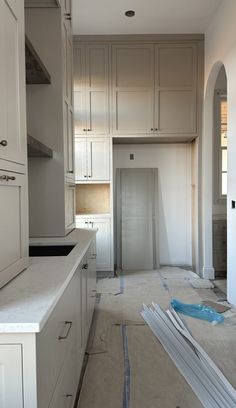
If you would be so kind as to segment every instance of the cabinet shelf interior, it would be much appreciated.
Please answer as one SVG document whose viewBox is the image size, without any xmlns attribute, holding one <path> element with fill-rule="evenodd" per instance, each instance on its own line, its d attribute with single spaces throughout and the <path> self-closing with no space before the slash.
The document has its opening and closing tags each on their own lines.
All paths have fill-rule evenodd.
<svg viewBox="0 0 236 408">
<path fill-rule="evenodd" d="M 110 213 L 110 184 L 81 184 L 76 186 L 76 212 L 78 215 L 89 214 L 105 214 Z"/>
</svg>

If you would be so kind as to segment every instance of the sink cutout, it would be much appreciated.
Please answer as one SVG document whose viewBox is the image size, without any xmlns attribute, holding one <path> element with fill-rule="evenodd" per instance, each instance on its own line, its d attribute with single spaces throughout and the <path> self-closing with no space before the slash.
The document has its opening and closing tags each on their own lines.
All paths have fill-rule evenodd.
<svg viewBox="0 0 236 408">
<path fill-rule="evenodd" d="M 29 256 L 32 257 L 39 257 L 62 256 L 66 256 L 72 251 L 75 246 L 76 245 L 30 245 L 29 248 Z"/>
</svg>

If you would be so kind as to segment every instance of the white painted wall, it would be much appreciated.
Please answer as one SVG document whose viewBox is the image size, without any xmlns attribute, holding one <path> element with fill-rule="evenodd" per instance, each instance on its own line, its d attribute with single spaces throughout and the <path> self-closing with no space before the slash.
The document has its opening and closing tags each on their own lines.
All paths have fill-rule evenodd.
<svg viewBox="0 0 236 408">
<path fill-rule="evenodd" d="M 191 145 L 187 144 L 154 144 L 152 145 L 114 145 L 114 154 L 113 158 L 114 168 L 114 181 L 117 168 L 158 168 L 158 172 L 159 178 L 158 182 L 159 186 L 159 231 L 160 253 L 160 264 L 177 265 L 192 265 L 192 249 L 191 212 Z M 130 160 L 130 153 L 134 153 L 134 160 Z"/>
<path fill-rule="evenodd" d="M 225 65 L 227 79 L 228 105 L 229 109 L 228 128 L 228 205 L 227 209 L 228 227 L 228 236 L 227 240 L 228 244 L 228 300 L 236 306 L 236 253 L 235 249 L 236 235 L 236 210 L 231 210 L 231 200 L 236 200 L 236 100 L 236 26 L 235 22 L 236 8 L 236 4 L 235 0 L 228 0 L 222 2 L 216 13 L 210 23 L 206 32 L 205 43 L 205 117 L 203 143 L 203 213 L 204 211 L 203 224 L 204 264 L 206 267 L 210 266 L 212 254 L 211 245 L 207 245 L 211 240 L 211 221 L 212 215 L 208 208 L 211 204 L 212 196 L 209 192 L 210 186 L 210 172 L 212 168 L 211 143 L 212 138 L 210 121 L 211 113 L 209 101 L 212 89 L 214 89 L 215 81 L 222 63 Z"/>
</svg>

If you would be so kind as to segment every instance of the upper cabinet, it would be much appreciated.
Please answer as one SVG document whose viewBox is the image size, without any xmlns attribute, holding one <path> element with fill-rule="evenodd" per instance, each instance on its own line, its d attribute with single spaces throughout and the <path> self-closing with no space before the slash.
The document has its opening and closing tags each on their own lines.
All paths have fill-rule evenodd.
<svg viewBox="0 0 236 408">
<path fill-rule="evenodd" d="M 196 100 L 197 78 L 197 63 L 196 46 L 192 44 L 180 44 L 138 45 L 112 45 L 112 102 L 113 134 L 150 134 L 165 135 L 196 134 Z"/>
<path fill-rule="evenodd" d="M 74 49 L 74 111 L 75 133 L 77 135 L 105 135 L 109 133 L 109 115 L 108 92 L 108 86 L 109 82 L 108 73 L 108 45 L 96 45 L 76 46 Z"/>
<path fill-rule="evenodd" d="M 154 131 L 163 134 L 180 134 L 187 133 L 192 134 L 196 133 L 196 98 L 197 76 L 197 68 L 196 45 L 184 45 L 178 44 L 170 45 L 155 45 L 155 102 Z"/>
<path fill-rule="evenodd" d="M 140 133 L 145 134 L 153 132 L 154 81 L 153 45 L 114 45 L 112 48 L 112 102 L 113 134 L 136 134 Z"/>
<path fill-rule="evenodd" d="M 26 133 L 25 110 L 26 103 L 25 100 L 25 68 L 24 57 L 25 53 L 24 46 L 24 9 L 21 1 L 10 0 L 0 1 L 0 52 L 1 56 L 0 71 L 0 107 L 0 159 L 2 159 L 22 165 L 26 164 Z"/>
</svg>

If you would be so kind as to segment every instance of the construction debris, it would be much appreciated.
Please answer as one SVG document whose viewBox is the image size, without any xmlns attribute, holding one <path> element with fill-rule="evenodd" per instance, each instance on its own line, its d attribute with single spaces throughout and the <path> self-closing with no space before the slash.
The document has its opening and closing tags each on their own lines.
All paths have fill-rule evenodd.
<svg viewBox="0 0 236 408">
<path fill-rule="evenodd" d="M 193 337 L 182 320 L 175 311 L 174 309 L 168 310 L 164 312 L 159 305 L 153 303 L 150 308 L 144 304 L 141 313 L 142 316 L 160 342 L 205 408 L 236 408 L 236 391 L 216 365 Z"/>
</svg>

